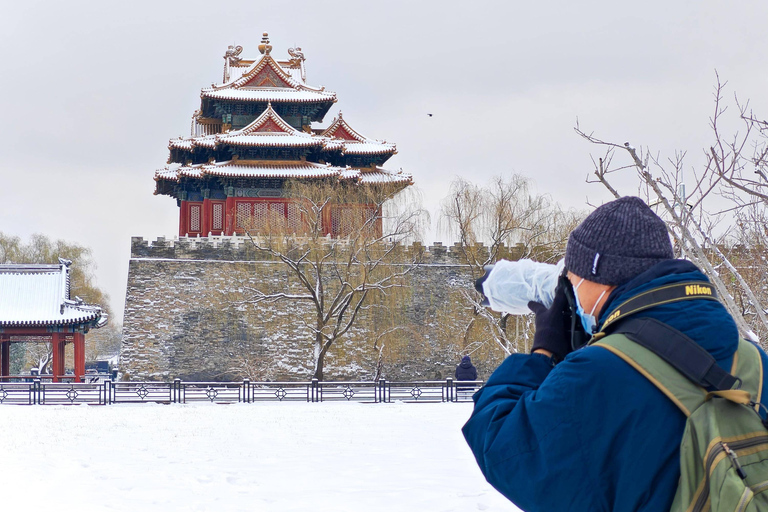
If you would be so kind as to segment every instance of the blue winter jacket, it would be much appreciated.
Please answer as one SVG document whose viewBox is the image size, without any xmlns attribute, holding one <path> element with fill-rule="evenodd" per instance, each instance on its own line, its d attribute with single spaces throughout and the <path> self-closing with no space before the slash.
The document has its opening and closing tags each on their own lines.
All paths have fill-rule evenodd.
<svg viewBox="0 0 768 512">
<path fill-rule="evenodd" d="M 508 357 L 474 396 L 475 408 L 462 430 L 486 479 L 498 490 L 522 509 L 529 512 L 583 511 L 658 512 L 669 510 L 675 493 L 680 472 L 679 451 L 685 420 L 680 410 L 649 381 L 616 355 L 599 347 L 589 346 L 570 354 L 554 368 L 551 359 L 539 354 L 515 354 Z M 654 307 L 639 315 L 655 318 L 682 331 L 702 346 L 729 372 L 738 342 L 738 332 L 734 321 L 719 302 L 708 300 L 690 300 Z M 669 260 L 657 265 L 612 292 L 601 314 L 600 323 L 621 303 L 642 291 L 668 283 L 707 278 L 689 261 Z M 768 357 L 761 351 L 764 366 L 768 369 Z M 764 380 L 763 403 L 768 395 Z"/>
</svg>

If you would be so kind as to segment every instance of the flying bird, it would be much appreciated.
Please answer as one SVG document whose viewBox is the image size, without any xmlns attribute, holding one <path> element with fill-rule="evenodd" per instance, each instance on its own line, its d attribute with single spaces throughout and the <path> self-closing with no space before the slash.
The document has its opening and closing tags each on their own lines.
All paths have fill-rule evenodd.
<svg viewBox="0 0 768 512">
<path fill-rule="evenodd" d="M 434 114 L 428 113 L 426 114 L 430 117 L 434 116 L 432 115 Z"/>
</svg>

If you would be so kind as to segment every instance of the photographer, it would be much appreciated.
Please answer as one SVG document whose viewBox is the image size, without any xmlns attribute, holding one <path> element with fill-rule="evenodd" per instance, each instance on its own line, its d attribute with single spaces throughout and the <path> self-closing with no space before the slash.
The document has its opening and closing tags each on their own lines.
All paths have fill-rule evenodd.
<svg viewBox="0 0 768 512">
<path fill-rule="evenodd" d="M 670 510 L 680 477 L 680 445 L 687 416 L 647 378 L 612 351 L 586 344 L 573 330 L 572 318 L 577 318 L 589 336 L 624 314 L 619 307 L 654 290 L 688 282 L 702 283 L 701 290 L 708 287 L 708 278 L 691 262 L 675 259 L 665 224 L 640 198 L 624 197 L 598 207 L 569 236 L 565 259 L 565 275 L 549 307 L 532 301 L 528 306 L 537 316 L 532 354 L 513 354 L 504 361 L 474 397 L 476 407 L 462 431 L 486 479 L 520 508 L 529 512 L 583 511 L 654 512 Z M 731 371 L 740 337 L 735 323 L 719 301 L 696 296 L 644 306 L 641 316 L 663 322 L 688 336 L 707 351 L 726 372 Z M 768 361 L 764 352 L 759 351 L 764 366 Z"/>
</svg>

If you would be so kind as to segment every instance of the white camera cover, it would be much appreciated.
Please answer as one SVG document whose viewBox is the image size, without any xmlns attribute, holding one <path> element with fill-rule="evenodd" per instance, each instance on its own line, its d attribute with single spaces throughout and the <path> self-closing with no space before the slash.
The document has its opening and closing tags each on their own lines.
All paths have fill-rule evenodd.
<svg viewBox="0 0 768 512">
<path fill-rule="evenodd" d="M 484 294 L 488 299 L 491 308 L 496 311 L 516 315 L 529 314 L 528 302 L 533 301 L 541 303 L 548 308 L 552 305 L 559 277 L 564 267 L 564 260 L 559 261 L 556 265 L 537 262 L 527 259 L 515 261 L 500 260 L 495 265 L 486 279 L 483 283 Z"/>
</svg>

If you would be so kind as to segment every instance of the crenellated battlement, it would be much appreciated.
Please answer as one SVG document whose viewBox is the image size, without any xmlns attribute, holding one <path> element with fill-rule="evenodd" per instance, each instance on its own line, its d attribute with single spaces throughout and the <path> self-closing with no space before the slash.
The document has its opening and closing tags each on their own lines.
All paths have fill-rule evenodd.
<svg viewBox="0 0 768 512">
<path fill-rule="evenodd" d="M 160 236 L 154 241 L 138 237 L 131 237 L 131 258 L 148 258 L 194 260 L 255 261 L 263 261 L 272 259 L 268 254 L 255 248 L 248 236 L 212 236 L 208 237 L 179 237 L 170 240 Z M 467 252 L 475 254 L 479 260 L 487 257 L 489 248 L 482 243 L 476 244 L 466 251 L 459 242 L 447 246 L 439 241 L 427 246 L 417 242 L 400 247 L 402 251 L 412 255 L 421 255 L 420 261 L 425 264 L 467 265 Z M 519 260 L 526 252 L 522 243 L 514 246 L 503 246 L 499 252 L 499 259 Z"/>
</svg>

